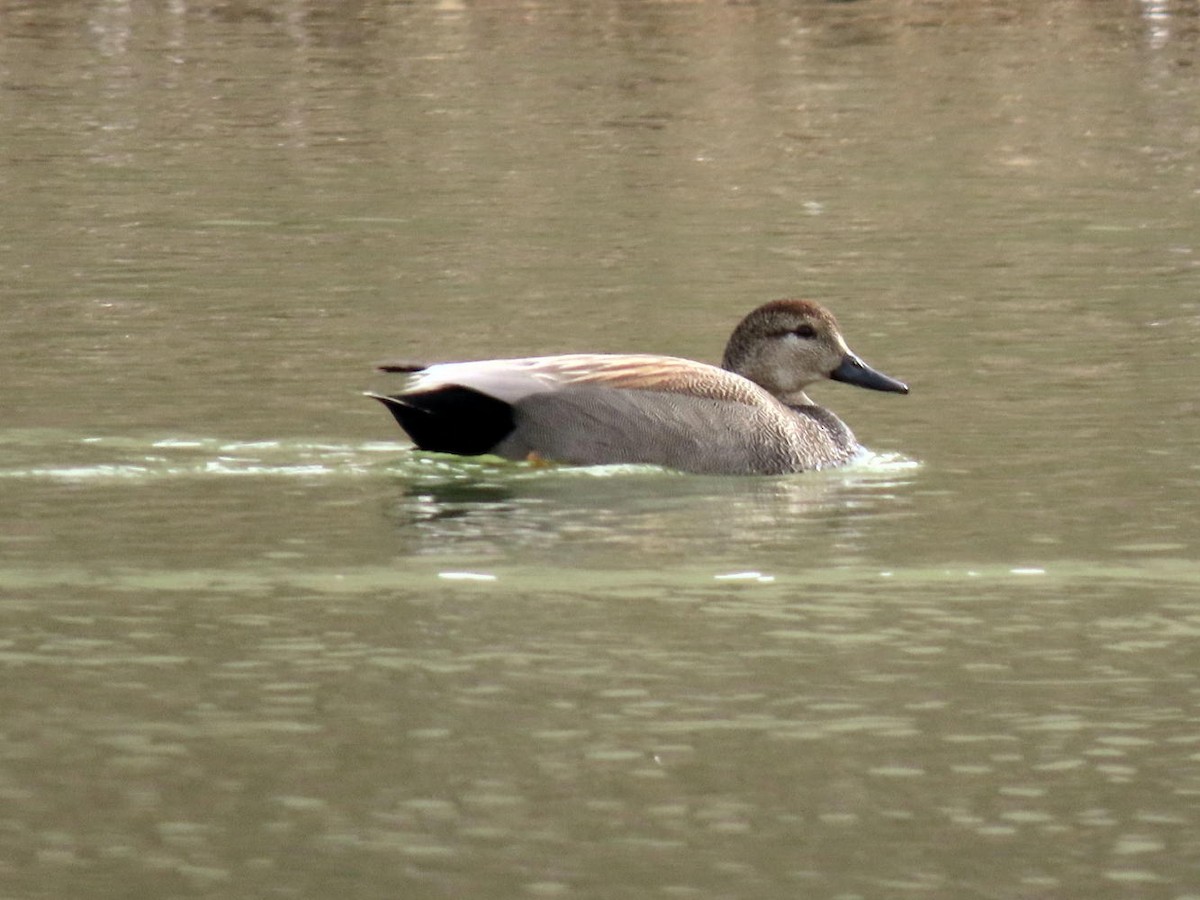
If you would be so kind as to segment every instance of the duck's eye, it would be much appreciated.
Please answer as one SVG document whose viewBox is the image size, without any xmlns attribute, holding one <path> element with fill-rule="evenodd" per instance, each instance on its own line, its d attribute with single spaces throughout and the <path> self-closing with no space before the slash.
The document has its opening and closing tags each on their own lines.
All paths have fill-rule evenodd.
<svg viewBox="0 0 1200 900">
<path fill-rule="evenodd" d="M 816 336 L 816 329 L 810 324 L 805 323 L 794 329 L 792 333 L 801 338 L 810 339 Z"/>
</svg>

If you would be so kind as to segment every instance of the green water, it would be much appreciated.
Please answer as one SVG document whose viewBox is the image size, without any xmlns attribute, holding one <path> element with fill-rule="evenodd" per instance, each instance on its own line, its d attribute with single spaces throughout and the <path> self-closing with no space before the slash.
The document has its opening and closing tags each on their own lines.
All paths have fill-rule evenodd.
<svg viewBox="0 0 1200 900">
<path fill-rule="evenodd" d="M 0 687 L 0 896 L 24 897 L 978 898 L 1200 896 L 1199 520 L 1200 84 L 1194 17 L 1184 3 L 518 4 L 279 3 L 252 4 L 10 3 L 0 11 Z M 849 469 L 781 478 L 705 478 L 639 468 L 564 469 L 413 454 L 369 390 L 379 358 L 456 359 L 577 351 L 656 352 L 714 361 L 737 319 L 763 300 L 797 293 L 828 304 L 859 354 L 913 388 L 904 398 L 826 384 L 813 390 L 873 452 Z"/>
</svg>

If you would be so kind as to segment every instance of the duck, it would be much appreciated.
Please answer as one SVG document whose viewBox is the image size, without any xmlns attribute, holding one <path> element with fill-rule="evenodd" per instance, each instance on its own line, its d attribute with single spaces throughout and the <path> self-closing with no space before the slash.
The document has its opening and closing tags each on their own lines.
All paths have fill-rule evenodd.
<svg viewBox="0 0 1200 900">
<path fill-rule="evenodd" d="M 378 364 L 378 371 L 409 374 L 411 380 L 397 393 L 366 393 L 384 405 L 419 450 L 468 456 L 493 455 L 509 460 L 576 465 L 642 464 L 706 475 L 777 475 L 842 466 L 864 452 L 848 426 L 831 411 L 811 401 L 805 390 L 826 379 L 877 391 L 908 394 L 908 385 L 875 369 L 850 350 L 832 313 L 815 301 L 790 298 L 767 302 L 746 315 L 732 331 L 719 366 L 677 357 L 642 354 L 585 353 L 428 364 L 396 362 Z"/>
</svg>

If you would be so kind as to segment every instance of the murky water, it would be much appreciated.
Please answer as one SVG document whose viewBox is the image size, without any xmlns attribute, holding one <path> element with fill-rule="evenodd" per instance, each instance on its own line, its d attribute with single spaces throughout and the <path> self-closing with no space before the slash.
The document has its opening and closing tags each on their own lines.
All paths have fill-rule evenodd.
<svg viewBox="0 0 1200 900">
<path fill-rule="evenodd" d="M 988 897 L 1200 898 L 1200 490 L 1200 256 L 1200 30 L 1194 5 L 1180 2 L 673 4 L 176 3 L 9 3 L 0 8 L 0 409 L 0 894 L 6 897 Z M 705 478 L 639 469 L 536 468 L 410 454 L 387 414 L 361 396 L 380 357 L 458 358 L 582 350 L 635 350 L 716 359 L 733 324 L 757 302 L 791 293 L 827 302 L 861 355 L 914 387 L 905 398 L 828 385 L 815 391 L 875 453 L 850 469 L 786 478 Z"/>
</svg>

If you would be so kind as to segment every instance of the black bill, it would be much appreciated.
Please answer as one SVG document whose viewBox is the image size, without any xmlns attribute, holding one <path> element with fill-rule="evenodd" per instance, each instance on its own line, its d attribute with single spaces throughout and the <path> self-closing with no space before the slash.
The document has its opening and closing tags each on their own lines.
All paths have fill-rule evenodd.
<svg viewBox="0 0 1200 900">
<path fill-rule="evenodd" d="M 828 376 L 833 380 L 875 390 L 907 394 L 909 389 L 906 384 L 873 369 L 854 354 L 848 352 L 837 367 Z"/>
</svg>

